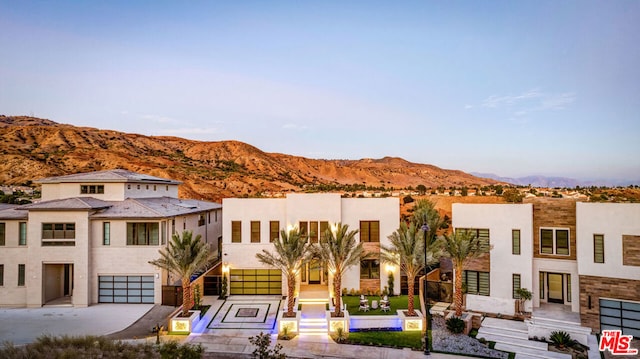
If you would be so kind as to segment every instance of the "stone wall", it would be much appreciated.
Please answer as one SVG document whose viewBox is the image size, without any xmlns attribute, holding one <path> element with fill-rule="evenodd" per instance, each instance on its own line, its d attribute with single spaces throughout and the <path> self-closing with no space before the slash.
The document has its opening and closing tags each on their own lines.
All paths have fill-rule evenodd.
<svg viewBox="0 0 640 359">
<path fill-rule="evenodd" d="M 527 201 L 533 203 L 533 248 L 534 258 L 548 258 L 555 259 L 576 260 L 576 201 L 573 199 L 536 198 Z M 570 245 L 569 255 L 540 254 L 540 227 L 559 228 L 569 228 Z"/>
<path fill-rule="evenodd" d="M 623 247 L 623 265 L 640 266 L 640 236 L 626 235 L 622 235 Z"/>
<path fill-rule="evenodd" d="M 579 276 L 580 294 L 580 310 L 581 324 L 590 328 L 595 332 L 600 332 L 599 305 L 599 299 L 604 298 L 637 301 L 640 297 L 640 280 L 631 280 L 606 277 L 588 276 Z M 591 307 L 589 309 L 589 299 Z"/>
</svg>

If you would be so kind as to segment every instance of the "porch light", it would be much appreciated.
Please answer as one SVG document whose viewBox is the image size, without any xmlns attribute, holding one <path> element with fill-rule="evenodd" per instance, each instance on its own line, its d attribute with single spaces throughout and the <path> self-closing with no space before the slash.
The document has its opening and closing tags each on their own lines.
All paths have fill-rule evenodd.
<svg viewBox="0 0 640 359">
<path fill-rule="evenodd" d="M 227 262 L 224 262 L 222 268 L 222 272 L 224 273 L 228 273 L 229 271 L 229 266 Z"/>
<path fill-rule="evenodd" d="M 392 264 L 386 264 L 386 268 L 387 272 L 391 272 L 391 273 L 395 271 L 395 266 Z"/>
</svg>

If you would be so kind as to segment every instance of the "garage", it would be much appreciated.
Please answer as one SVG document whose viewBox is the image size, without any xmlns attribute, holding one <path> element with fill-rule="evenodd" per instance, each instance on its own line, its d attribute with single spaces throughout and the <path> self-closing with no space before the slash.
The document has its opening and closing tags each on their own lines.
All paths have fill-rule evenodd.
<svg viewBox="0 0 640 359">
<path fill-rule="evenodd" d="M 99 303 L 154 303 L 154 276 L 99 276 Z"/>
<path fill-rule="evenodd" d="M 632 335 L 638 339 L 640 336 L 640 303 L 636 302 L 624 301 L 609 299 L 600 299 L 600 330 L 621 330 L 624 335 Z"/>
<path fill-rule="evenodd" d="M 280 295 L 282 294 L 282 276 L 280 270 L 268 269 L 230 269 L 230 295 L 249 295 L 253 294 Z"/>
</svg>

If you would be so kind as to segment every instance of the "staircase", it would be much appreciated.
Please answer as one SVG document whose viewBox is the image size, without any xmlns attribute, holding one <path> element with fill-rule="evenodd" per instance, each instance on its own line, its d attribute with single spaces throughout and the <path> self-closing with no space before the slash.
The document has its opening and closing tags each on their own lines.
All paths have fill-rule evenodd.
<svg viewBox="0 0 640 359">
<path fill-rule="evenodd" d="M 516 359 L 570 359 L 572 355 L 548 351 L 548 344 L 542 342 L 534 341 L 528 339 L 528 328 L 526 324 L 522 322 L 492 318 L 484 318 L 482 325 L 478 332 L 477 339 L 483 338 L 488 341 L 492 341 L 496 342 L 495 349 L 510 352 L 516 353 Z"/>
<path fill-rule="evenodd" d="M 321 335 L 326 336 L 328 332 L 326 313 L 326 306 L 329 302 L 328 296 L 328 292 L 325 287 L 318 287 L 314 288 L 310 286 L 303 291 L 302 290 L 299 300 L 299 304 L 301 304 L 301 317 L 299 325 L 299 334 L 304 335 Z"/>
</svg>

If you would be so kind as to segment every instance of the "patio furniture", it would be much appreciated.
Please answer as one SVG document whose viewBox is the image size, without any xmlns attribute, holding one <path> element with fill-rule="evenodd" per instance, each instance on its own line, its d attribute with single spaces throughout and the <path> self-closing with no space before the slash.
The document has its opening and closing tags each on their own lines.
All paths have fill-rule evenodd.
<svg viewBox="0 0 640 359">
<path fill-rule="evenodd" d="M 361 300 L 359 306 L 359 311 L 365 311 L 365 312 L 369 311 L 370 305 L 369 307 L 368 300 L 364 299 L 366 300 Z"/>
<path fill-rule="evenodd" d="M 380 308 L 381 310 L 386 312 L 390 310 L 390 305 L 388 301 L 384 302 L 385 301 L 381 301 L 380 306 Z"/>
<path fill-rule="evenodd" d="M 371 306 L 372 309 L 374 310 L 378 309 L 378 301 L 374 300 L 373 299 Z"/>
</svg>

